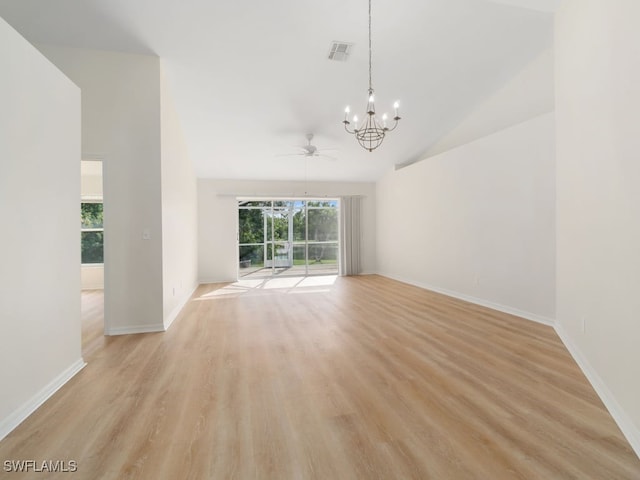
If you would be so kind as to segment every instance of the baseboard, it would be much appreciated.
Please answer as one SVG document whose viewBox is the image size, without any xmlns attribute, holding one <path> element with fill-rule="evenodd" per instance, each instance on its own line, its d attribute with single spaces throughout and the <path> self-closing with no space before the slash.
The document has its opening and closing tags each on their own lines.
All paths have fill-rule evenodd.
<svg viewBox="0 0 640 480">
<path fill-rule="evenodd" d="M 208 284 L 232 283 L 238 282 L 238 278 L 232 279 L 228 279 L 224 280 L 208 278 L 200 278 L 198 281 L 199 285 Z"/>
<path fill-rule="evenodd" d="M 85 366 L 86 364 L 82 358 L 80 358 L 55 378 L 47 385 L 23 405 L 6 418 L 0 422 L 0 441 L 4 438 L 44 403 L 49 398 Z"/>
<path fill-rule="evenodd" d="M 112 336 L 134 334 L 147 333 L 164 332 L 165 330 L 164 324 L 154 324 L 150 325 L 137 325 L 122 327 L 112 327 L 105 331 L 105 335 Z"/>
<path fill-rule="evenodd" d="M 559 323 L 555 325 L 556 332 L 600 398 L 636 454 L 640 459 L 640 431 L 624 410 L 618 403 L 615 397 L 598 374 L 585 357 L 580 350 L 572 341 L 567 333 Z"/>
<path fill-rule="evenodd" d="M 513 307 L 507 306 L 479 298 L 434 286 L 397 277 L 390 275 L 378 274 L 397 281 L 409 284 L 431 291 L 458 299 L 495 310 L 549 326 L 554 326 L 555 322 L 553 319 L 540 315 L 518 309 Z"/>
<path fill-rule="evenodd" d="M 169 328 L 185 306 L 187 304 L 198 287 L 197 283 L 188 295 L 185 296 L 179 303 L 169 314 L 164 320 L 164 327 L 167 331 Z"/>
</svg>

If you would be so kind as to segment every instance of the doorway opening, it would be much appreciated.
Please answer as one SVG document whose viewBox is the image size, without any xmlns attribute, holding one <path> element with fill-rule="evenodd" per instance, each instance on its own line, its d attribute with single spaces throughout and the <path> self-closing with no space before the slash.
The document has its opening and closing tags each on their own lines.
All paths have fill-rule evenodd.
<svg viewBox="0 0 640 480">
<path fill-rule="evenodd" d="M 103 191 L 103 166 L 102 159 L 89 156 L 81 160 L 80 234 L 81 254 L 81 292 L 82 344 L 83 358 L 87 359 L 91 354 L 103 341 L 103 333 L 105 329 L 104 310 L 104 223 L 103 206 L 104 202 Z"/>
<path fill-rule="evenodd" d="M 278 199 L 276 200 L 238 200 L 238 278 L 265 277 L 280 275 L 337 275 L 339 268 L 339 199 Z"/>
</svg>

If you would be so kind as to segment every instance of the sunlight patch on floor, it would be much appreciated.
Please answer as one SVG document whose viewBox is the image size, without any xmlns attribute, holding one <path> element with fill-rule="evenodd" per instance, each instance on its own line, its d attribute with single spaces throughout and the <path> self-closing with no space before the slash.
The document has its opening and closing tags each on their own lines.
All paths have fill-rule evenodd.
<svg viewBox="0 0 640 480">
<path fill-rule="evenodd" d="M 231 298 L 249 294 L 256 294 L 267 293 L 264 291 L 274 291 L 278 293 L 288 294 L 295 293 L 325 293 L 330 292 L 337 279 L 338 275 L 320 275 L 316 276 L 297 276 L 262 279 L 244 279 L 221 287 L 201 295 L 193 300 L 204 300 L 222 298 Z"/>
</svg>

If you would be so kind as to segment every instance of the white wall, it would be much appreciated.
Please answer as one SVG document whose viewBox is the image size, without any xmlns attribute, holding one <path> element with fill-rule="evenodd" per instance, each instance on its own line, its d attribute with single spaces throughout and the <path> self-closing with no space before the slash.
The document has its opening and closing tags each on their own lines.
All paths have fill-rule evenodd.
<svg viewBox="0 0 640 480">
<path fill-rule="evenodd" d="M 95 198 L 97 197 L 102 198 L 103 194 L 102 185 L 102 174 L 89 174 L 84 172 L 81 167 L 81 197 Z M 89 161 L 91 162 L 82 161 L 81 164 L 92 163 L 96 163 L 101 165 L 101 161 Z"/>
<path fill-rule="evenodd" d="M 378 269 L 381 274 L 474 301 L 540 321 L 551 322 L 555 312 L 555 248 L 554 119 L 553 114 L 546 114 L 386 175 L 377 183 L 377 248 Z"/>
<path fill-rule="evenodd" d="M 80 255 L 78 222 L 80 187 L 80 90 L 6 23 L 0 18 L 0 156 L 0 217 L 3 223 L 0 258 L 0 440 L 83 365 L 80 347 Z"/>
<path fill-rule="evenodd" d="M 162 258 L 163 280 L 163 314 L 165 329 L 172 322 L 197 286 L 197 185 L 193 166 L 190 160 L 179 119 L 172 100 L 170 89 L 164 74 L 161 78 L 161 153 L 162 163 L 161 167 L 162 187 Z"/>
<path fill-rule="evenodd" d="M 105 239 L 105 330 L 111 334 L 164 330 L 163 319 L 161 172 L 160 63 L 158 57 L 39 45 L 38 48 L 82 89 L 82 154 L 103 155 Z M 149 239 L 143 239 L 143 230 L 149 231 Z"/>
<path fill-rule="evenodd" d="M 500 131 L 511 126 L 547 113 L 554 112 L 554 96 L 555 92 L 554 77 L 554 55 L 553 48 L 549 48 L 541 53 L 523 69 L 485 100 L 478 105 L 461 123 L 443 137 L 427 152 L 426 157 L 432 156 Z"/>
<path fill-rule="evenodd" d="M 640 113 L 640 3 L 636 0 L 565 0 L 556 17 L 557 192 L 557 315 L 558 329 L 632 444 L 640 455 L 640 294 Z"/>
<path fill-rule="evenodd" d="M 362 265 L 363 273 L 374 273 L 376 269 L 376 246 L 375 213 L 376 203 L 375 184 L 371 183 L 277 182 L 198 179 L 198 252 L 199 278 L 201 283 L 232 281 L 237 279 L 238 260 L 237 255 L 237 201 L 235 196 L 277 197 L 290 198 L 304 197 L 306 192 L 317 196 L 336 197 L 344 195 L 362 195 Z"/>
<path fill-rule="evenodd" d="M 81 290 L 100 290 L 104 288 L 104 264 L 86 264 L 81 266 Z"/>
</svg>

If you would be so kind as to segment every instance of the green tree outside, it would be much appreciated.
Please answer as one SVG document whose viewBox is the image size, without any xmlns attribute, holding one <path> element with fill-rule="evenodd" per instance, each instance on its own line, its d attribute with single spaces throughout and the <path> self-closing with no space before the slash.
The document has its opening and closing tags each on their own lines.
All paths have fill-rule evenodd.
<svg viewBox="0 0 640 480">
<path fill-rule="evenodd" d="M 82 264 L 99 264 L 104 263 L 104 242 L 103 221 L 103 203 L 81 203 L 81 260 Z M 87 232 L 86 229 L 92 229 Z"/>
</svg>

